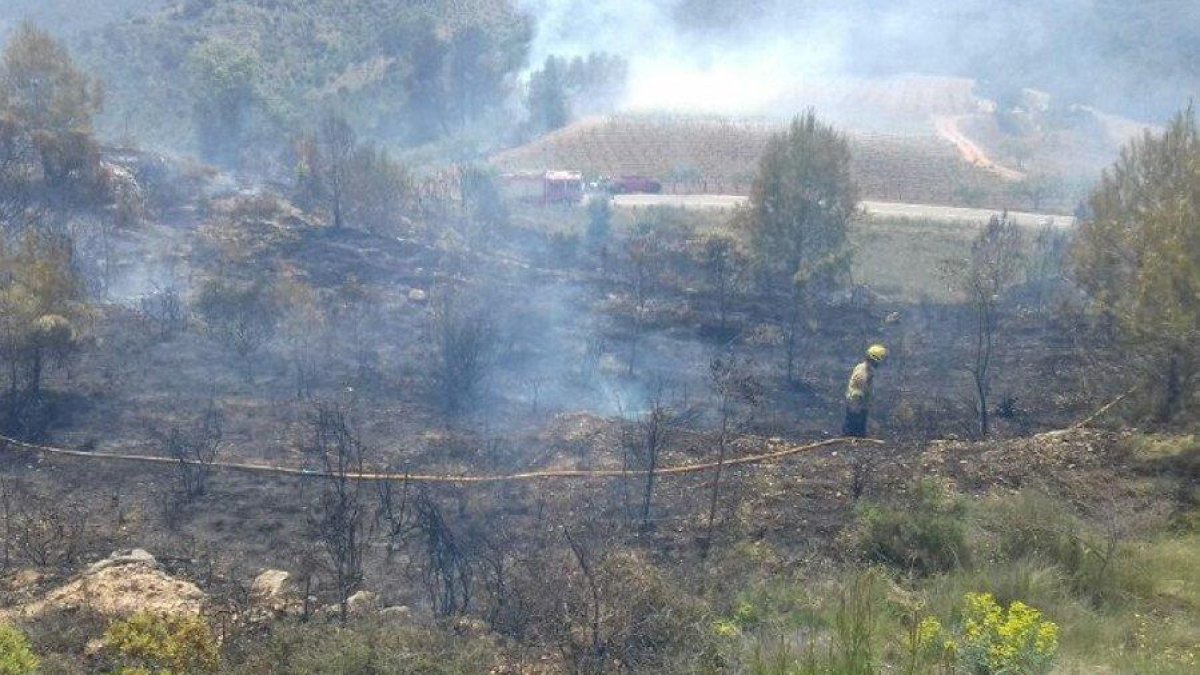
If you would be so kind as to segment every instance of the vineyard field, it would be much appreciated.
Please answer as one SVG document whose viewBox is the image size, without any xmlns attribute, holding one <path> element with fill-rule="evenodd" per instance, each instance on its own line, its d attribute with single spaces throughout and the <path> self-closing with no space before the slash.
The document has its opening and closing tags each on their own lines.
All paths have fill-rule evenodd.
<svg viewBox="0 0 1200 675">
<path fill-rule="evenodd" d="M 650 175 L 662 181 L 666 192 L 684 194 L 747 194 L 760 155 L 771 134 L 781 129 L 779 124 L 755 121 L 743 122 L 722 119 L 625 115 L 602 119 L 584 120 L 532 142 L 494 156 L 491 163 L 502 171 L 577 170 L 588 176 Z M 850 134 L 854 162 L 853 171 L 865 198 L 883 201 L 925 203 L 992 208 L 1023 206 L 1011 203 L 1011 181 L 963 159 L 954 145 L 932 132 L 920 135 Z"/>
</svg>

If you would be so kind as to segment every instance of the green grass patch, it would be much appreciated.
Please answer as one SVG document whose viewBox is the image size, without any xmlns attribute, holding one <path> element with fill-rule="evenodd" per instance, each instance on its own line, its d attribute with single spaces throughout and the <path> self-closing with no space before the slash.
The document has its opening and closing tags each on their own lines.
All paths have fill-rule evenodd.
<svg viewBox="0 0 1200 675">
<path fill-rule="evenodd" d="M 1035 608 L 1039 619 L 1056 624 L 1057 651 L 1050 673 L 1126 672 L 1193 674 L 1200 664 L 1200 533 L 1172 528 L 1165 518 L 1119 538 L 1109 522 L 1085 518 L 1053 495 L 1030 490 L 992 496 L 962 508 L 961 497 L 937 492 L 928 484 L 917 488 L 905 507 L 874 507 L 855 525 L 856 541 L 872 550 L 914 551 L 963 548 L 970 554 L 951 566 L 915 568 L 908 553 L 873 558 L 888 565 L 867 573 L 851 570 L 765 582 L 739 597 L 725 617 L 737 647 L 727 660 L 743 672 L 771 674 L 866 672 L 1001 672 L 968 665 L 961 655 L 948 667 L 942 652 L 920 652 L 920 627 L 935 624 L 962 649 L 967 642 L 968 596 L 988 595 L 1004 612 L 1013 606 Z M 870 636 L 849 662 L 838 628 L 859 623 L 853 634 Z M 872 576 L 872 591 L 864 590 L 862 579 Z M 1017 620 L 1005 614 L 998 625 Z M 961 542 L 954 532 L 966 532 Z"/>
</svg>

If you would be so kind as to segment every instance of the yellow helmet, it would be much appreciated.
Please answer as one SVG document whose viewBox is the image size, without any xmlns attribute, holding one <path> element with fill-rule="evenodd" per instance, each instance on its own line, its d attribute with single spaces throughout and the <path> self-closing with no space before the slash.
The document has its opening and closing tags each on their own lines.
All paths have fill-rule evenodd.
<svg viewBox="0 0 1200 675">
<path fill-rule="evenodd" d="M 874 344 L 867 349 L 866 355 L 868 359 L 876 363 L 881 363 L 887 358 L 888 352 L 887 348 L 880 344 Z"/>
</svg>

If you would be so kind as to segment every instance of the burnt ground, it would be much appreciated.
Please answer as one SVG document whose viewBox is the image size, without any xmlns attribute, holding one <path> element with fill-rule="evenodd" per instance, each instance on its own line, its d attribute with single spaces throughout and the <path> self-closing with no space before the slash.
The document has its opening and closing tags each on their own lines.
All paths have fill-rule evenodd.
<svg viewBox="0 0 1200 675">
<path fill-rule="evenodd" d="M 474 239 L 423 234 L 401 239 L 325 228 L 261 203 L 253 217 L 214 205 L 199 218 L 139 233 L 127 254 L 133 259 L 164 250 L 190 267 L 171 267 L 170 279 L 125 283 L 127 288 L 180 284 L 185 294 L 213 275 L 285 277 L 330 294 L 352 281 L 368 290 L 366 307 L 323 325 L 289 316 L 273 342 L 254 358 L 253 375 L 202 332 L 197 319 L 169 338 L 140 309 L 134 293 L 101 308 L 82 353 L 50 378 L 60 413 L 42 439 L 49 444 L 104 452 L 160 453 L 156 437 L 171 426 L 190 422 L 213 401 L 225 418 L 221 460 L 312 467 L 302 450 L 316 399 L 347 408 L 369 452 L 369 466 L 417 473 L 482 474 L 544 469 L 638 467 L 639 422 L 655 397 L 673 409 L 675 422 L 658 463 L 668 466 L 715 460 L 715 403 L 707 375 L 711 357 L 733 352 L 763 385 L 765 403 L 741 424 L 730 457 L 837 435 L 844 379 L 866 343 L 885 341 L 894 354 L 877 383 L 876 432 L 882 447 L 829 447 L 773 464 L 736 467 L 724 475 L 712 548 L 730 551 L 762 543 L 780 564 L 841 556 L 837 541 L 862 499 L 888 500 L 916 478 L 941 474 L 975 491 L 1052 480 L 1076 486 L 1085 502 L 1114 481 L 1144 481 L 1137 469 L 1103 461 L 1116 445 L 1107 436 L 1064 444 L 1067 460 L 1046 465 L 1041 441 L 1011 441 L 1017 445 L 930 441 L 974 435 L 974 412 L 967 363 L 971 317 L 963 307 L 850 300 L 818 309 L 810 318 L 795 382 L 784 382 L 779 347 L 769 339 L 771 300 L 745 295 L 724 330 L 713 326 L 712 299 L 695 280 L 663 267 L 638 331 L 620 261 L 527 229 Z M 243 598 L 250 579 L 263 567 L 321 570 L 323 554 L 311 536 L 317 481 L 220 471 L 203 497 L 181 500 L 172 468 L 32 455 L 10 450 L 0 455 L 7 484 L 33 506 L 70 513 L 87 527 L 71 530 L 72 550 L 49 542 L 46 558 L 64 573 L 117 547 L 145 547 L 219 597 Z M 659 480 L 648 525 L 641 520 L 642 478 L 428 487 L 427 491 L 457 538 L 506 559 L 527 560 L 566 532 L 582 533 L 598 548 L 634 547 L 667 569 L 695 564 L 705 550 L 711 473 Z M 1071 314 L 1014 310 L 1006 314 L 994 389 L 997 437 L 1016 438 L 1067 427 L 1122 389 L 1121 373 L 1088 365 L 1078 345 L 1110 349 Z M 450 419 L 439 409 L 430 321 L 432 301 L 409 295 L 415 288 L 433 297 L 452 288 L 482 297 L 496 328 L 495 366 L 466 413 Z M 428 605 L 421 541 L 411 533 L 387 556 L 378 522 L 379 554 L 370 557 L 367 583 L 390 603 Z M 311 395 L 297 395 L 293 345 L 305 335 L 318 336 L 323 359 Z"/>
</svg>

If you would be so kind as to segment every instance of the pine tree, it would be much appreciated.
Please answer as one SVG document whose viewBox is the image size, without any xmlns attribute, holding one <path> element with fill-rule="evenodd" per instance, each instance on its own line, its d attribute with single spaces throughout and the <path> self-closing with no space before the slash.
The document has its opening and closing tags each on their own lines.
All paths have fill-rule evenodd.
<svg viewBox="0 0 1200 675">
<path fill-rule="evenodd" d="M 793 378 L 801 324 L 814 297 L 843 284 L 849 271 L 850 255 L 847 239 L 848 227 L 858 208 L 858 189 L 850 173 L 850 151 L 846 138 L 832 127 L 819 121 L 813 111 L 795 118 L 787 131 L 773 137 L 764 151 L 752 189 L 749 209 L 743 219 L 750 250 L 761 282 L 767 290 L 784 298 L 779 319 L 784 333 L 788 380 Z"/>
<path fill-rule="evenodd" d="M 1145 353 L 1158 354 L 1162 369 L 1155 376 L 1162 384 L 1159 414 L 1165 420 L 1177 413 L 1195 388 L 1195 342 L 1200 333 L 1200 140 L 1194 110 L 1190 107 L 1178 115 L 1160 136 L 1149 133 L 1126 146 L 1116 164 L 1106 171 L 1090 199 L 1092 218 L 1082 223 L 1073 253 L 1075 277 L 1106 321 Z"/>
</svg>

